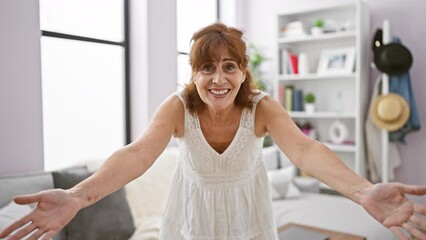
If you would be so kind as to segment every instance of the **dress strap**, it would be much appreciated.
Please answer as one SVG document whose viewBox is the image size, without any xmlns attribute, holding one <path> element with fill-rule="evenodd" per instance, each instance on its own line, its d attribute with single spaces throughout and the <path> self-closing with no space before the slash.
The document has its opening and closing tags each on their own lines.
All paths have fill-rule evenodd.
<svg viewBox="0 0 426 240">
<path fill-rule="evenodd" d="M 252 107 L 251 111 L 246 109 L 245 112 L 247 113 L 243 115 L 244 117 L 242 120 L 241 126 L 242 126 L 245 128 L 250 129 L 254 131 L 255 117 L 256 107 L 258 103 L 263 97 L 268 96 L 268 94 L 262 91 L 260 91 L 255 94 L 251 95 L 251 99 L 253 103 L 253 107 Z"/>
<path fill-rule="evenodd" d="M 174 95 L 178 96 L 180 100 L 181 100 L 184 105 L 185 109 L 186 109 L 185 99 L 184 94 L 184 90 L 179 90 L 175 92 Z"/>
<path fill-rule="evenodd" d="M 260 91 L 256 94 L 253 94 L 252 96 L 252 100 L 255 105 L 253 107 L 255 108 L 255 106 L 262 98 L 269 95 L 269 94 L 266 93 L 262 91 Z"/>
</svg>

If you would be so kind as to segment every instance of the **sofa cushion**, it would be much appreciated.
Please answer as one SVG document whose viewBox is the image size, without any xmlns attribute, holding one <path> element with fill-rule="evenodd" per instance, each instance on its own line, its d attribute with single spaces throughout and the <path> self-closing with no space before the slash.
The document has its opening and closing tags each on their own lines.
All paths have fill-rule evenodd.
<svg viewBox="0 0 426 240">
<path fill-rule="evenodd" d="M 169 147 L 159 156 L 155 162 L 142 176 L 127 184 L 126 189 L 127 198 L 134 218 L 136 226 L 138 226 L 143 222 L 154 217 L 161 217 L 165 206 L 169 190 L 178 160 L 179 154 L 179 149 L 176 147 Z"/>
<path fill-rule="evenodd" d="M 16 175 L 6 176 L 0 176 L 0 208 L 6 206 L 11 200 L 12 202 L 13 197 L 17 195 L 30 194 L 44 190 L 51 189 L 54 187 L 51 173 L 42 172 L 40 173 L 20 174 Z"/>
<path fill-rule="evenodd" d="M 125 190 L 122 188 L 97 202 L 97 203 L 79 211 L 75 217 L 64 229 L 68 240 L 79 240 L 83 239 L 100 240 L 128 239 L 133 233 L 135 229 L 133 220 L 126 197 Z M 54 172 L 53 174 L 54 184 L 56 188 L 68 189 L 90 176 L 91 173 Z"/>
<path fill-rule="evenodd" d="M 272 170 L 268 170 L 268 177 L 270 184 L 271 195 L 274 200 L 276 199 L 289 198 L 294 198 L 300 196 L 300 190 L 295 186 L 293 182 L 295 177 L 296 171 L 296 166 L 288 166 L 280 169 Z"/>
</svg>

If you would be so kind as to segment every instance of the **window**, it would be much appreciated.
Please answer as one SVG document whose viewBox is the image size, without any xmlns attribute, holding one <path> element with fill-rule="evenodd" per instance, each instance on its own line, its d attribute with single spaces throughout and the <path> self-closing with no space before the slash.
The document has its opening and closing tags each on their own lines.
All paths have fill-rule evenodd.
<svg viewBox="0 0 426 240">
<path fill-rule="evenodd" d="M 178 77 L 178 86 L 182 86 L 189 82 L 191 75 L 191 68 L 190 68 L 188 55 L 190 46 L 190 40 L 193 33 L 208 25 L 218 21 L 219 17 L 219 0 L 205 0 L 201 1 L 197 0 L 177 0 L 177 37 L 178 55 L 177 59 Z"/>
<path fill-rule="evenodd" d="M 42 63 L 43 121 L 45 170 L 51 170 L 77 164 L 79 162 L 91 160 L 106 159 L 112 152 L 130 141 L 129 102 L 129 78 L 128 19 L 129 0 L 93 0 L 89 1 L 81 0 L 40 0 L 40 23 L 42 31 L 41 48 Z"/>
</svg>

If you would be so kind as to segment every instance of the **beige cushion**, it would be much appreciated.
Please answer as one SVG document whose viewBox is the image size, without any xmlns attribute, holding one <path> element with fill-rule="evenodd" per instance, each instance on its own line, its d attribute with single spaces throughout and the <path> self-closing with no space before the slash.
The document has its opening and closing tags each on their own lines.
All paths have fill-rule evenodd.
<svg viewBox="0 0 426 240">
<path fill-rule="evenodd" d="M 156 161 L 150 169 L 148 169 L 146 173 L 137 179 L 128 184 L 125 188 L 129 205 L 135 221 L 135 225 L 138 226 L 144 221 L 153 217 L 161 217 L 167 199 L 168 193 L 178 158 L 179 152 L 178 147 L 170 147 L 165 150 Z"/>
</svg>

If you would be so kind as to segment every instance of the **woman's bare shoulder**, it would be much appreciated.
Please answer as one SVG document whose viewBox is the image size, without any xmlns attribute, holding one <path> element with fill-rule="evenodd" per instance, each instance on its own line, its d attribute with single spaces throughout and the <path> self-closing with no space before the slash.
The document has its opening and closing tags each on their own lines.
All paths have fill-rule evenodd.
<svg viewBox="0 0 426 240">
<path fill-rule="evenodd" d="M 173 94 L 167 98 L 165 102 L 167 111 L 167 117 L 175 126 L 175 131 L 174 135 L 175 137 L 179 137 L 183 136 L 184 131 L 185 107 L 183 102 L 182 99 L 175 94 Z"/>
<path fill-rule="evenodd" d="M 258 103 L 256 109 L 257 107 L 256 112 L 266 114 L 264 113 L 272 112 L 285 110 L 284 109 L 274 98 L 269 95 L 266 95 L 260 99 Z"/>
</svg>

